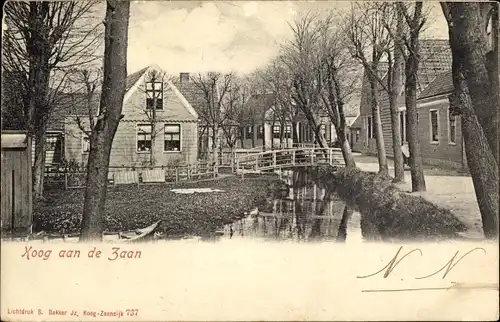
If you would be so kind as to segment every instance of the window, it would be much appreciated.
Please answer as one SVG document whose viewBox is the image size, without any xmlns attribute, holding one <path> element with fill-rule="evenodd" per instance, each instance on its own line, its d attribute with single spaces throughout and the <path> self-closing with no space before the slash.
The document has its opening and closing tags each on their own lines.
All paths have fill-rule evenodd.
<svg viewBox="0 0 500 322">
<path fill-rule="evenodd" d="M 263 139 L 264 137 L 264 128 L 261 124 L 258 128 L 257 135 L 257 139 Z"/>
<path fill-rule="evenodd" d="M 151 150 L 151 135 L 152 129 L 151 125 L 143 124 L 137 126 L 137 151 L 140 152 L 146 152 Z"/>
<path fill-rule="evenodd" d="M 399 112 L 400 120 L 400 133 L 402 142 L 406 142 L 407 140 L 407 135 L 408 121 L 408 117 L 406 111 L 405 112 L 404 110 Z"/>
<path fill-rule="evenodd" d="M 429 111 L 430 115 L 430 138 L 431 142 L 436 143 L 439 141 L 439 126 L 438 121 L 439 123 L 438 111 L 436 110 L 431 110 Z"/>
<path fill-rule="evenodd" d="M 322 135 L 326 135 L 326 124 L 321 124 L 320 127 L 320 132 Z"/>
<path fill-rule="evenodd" d="M 180 151 L 181 149 L 180 133 L 181 127 L 180 129 L 180 124 L 167 124 L 165 125 L 164 134 L 164 151 Z"/>
<path fill-rule="evenodd" d="M 367 118 L 367 133 L 368 139 L 373 138 L 373 123 L 372 118 L 373 117 L 369 116 Z"/>
<path fill-rule="evenodd" d="M 86 134 L 82 132 L 82 153 L 89 153 L 90 151 L 90 139 Z"/>
<path fill-rule="evenodd" d="M 287 124 L 284 129 L 284 138 L 288 139 L 291 138 L 291 131 L 292 133 L 291 125 L 289 124 Z"/>
<path fill-rule="evenodd" d="M 358 142 L 360 137 L 360 130 L 356 130 L 355 137 L 355 141 Z"/>
<path fill-rule="evenodd" d="M 253 129 L 251 125 L 247 126 L 245 126 L 245 137 L 243 138 L 247 139 L 251 139 L 252 137 Z"/>
<path fill-rule="evenodd" d="M 281 127 L 282 126 L 278 124 L 273 126 L 273 138 L 275 139 L 279 139 L 280 137 Z"/>
<path fill-rule="evenodd" d="M 161 82 L 147 82 L 146 85 L 146 108 L 149 110 L 153 109 L 155 102 L 155 97 L 156 99 L 156 110 L 163 110 L 163 83 Z"/>
<path fill-rule="evenodd" d="M 448 109 L 448 131 L 449 143 L 452 144 L 456 144 L 456 116 L 452 114 L 451 109 Z"/>
</svg>

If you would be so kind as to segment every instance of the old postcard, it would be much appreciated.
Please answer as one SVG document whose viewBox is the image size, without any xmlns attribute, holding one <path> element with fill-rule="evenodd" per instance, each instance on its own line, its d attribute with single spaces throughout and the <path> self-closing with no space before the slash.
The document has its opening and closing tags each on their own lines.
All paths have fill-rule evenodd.
<svg viewBox="0 0 500 322">
<path fill-rule="evenodd" d="M 1 321 L 257 321 L 306 320 L 347 321 L 463 320 L 496 321 L 499 317 L 499 121 L 500 93 L 498 4 L 491 2 L 217 1 L 151 1 L 95 0 L 87 1 L 10 1 L 3 7 L 2 36 L 1 225 Z"/>
</svg>

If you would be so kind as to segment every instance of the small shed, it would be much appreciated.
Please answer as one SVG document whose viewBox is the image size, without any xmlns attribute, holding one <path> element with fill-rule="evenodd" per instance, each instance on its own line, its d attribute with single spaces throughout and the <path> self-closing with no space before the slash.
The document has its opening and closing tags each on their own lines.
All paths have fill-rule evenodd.
<svg viewBox="0 0 500 322">
<path fill-rule="evenodd" d="M 32 223 L 32 179 L 31 156 L 31 137 L 22 131 L 1 131 L 1 227 L 2 231 L 19 232 L 25 232 L 30 230 Z"/>
</svg>

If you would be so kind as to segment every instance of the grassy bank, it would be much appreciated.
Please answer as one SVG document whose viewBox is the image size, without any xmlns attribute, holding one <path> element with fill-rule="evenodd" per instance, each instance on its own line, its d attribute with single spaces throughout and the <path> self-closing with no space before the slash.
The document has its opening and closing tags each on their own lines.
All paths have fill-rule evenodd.
<svg viewBox="0 0 500 322">
<path fill-rule="evenodd" d="M 325 187 L 330 187 L 341 197 L 356 208 L 362 213 L 362 225 L 374 228 L 383 239 L 418 239 L 433 240 L 447 238 L 458 238 L 457 232 L 461 232 L 466 230 L 465 226 L 447 209 L 438 206 L 420 197 L 403 193 L 392 184 L 392 178 L 382 176 L 377 173 L 365 172 L 358 169 L 319 167 L 309 171 L 312 180 Z"/>
<path fill-rule="evenodd" d="M 159 230 L 168 236 L 191 235 L 207 236 L 222 225 L 242 216 L 245 212 L 257 207 L 265 205 L 272 196 L 280 191 L 282 186 L 276 176 L 248 176 L 243 180 L 236 177 L 230 177 L 196 183 L 181 183 L 174 185 L 116 186 L 108 189 L 104 225 L 105 230 L 114 231 L 131 230 L 147 226 L 158 220 L 162 220 Z M 34 231 L 65 233 L 73 233 L 79 231 L 82 215 L 84 196 L 84 189 L 72 190 L 56 190 L 46 191 L 46 200 L 35 205 L 34 210 Z M 223 190 L 224 192 L 197 193 L 191 194 L 176 194 L 170 190 L 174 188 L 210 188 Z"/>
</svg>

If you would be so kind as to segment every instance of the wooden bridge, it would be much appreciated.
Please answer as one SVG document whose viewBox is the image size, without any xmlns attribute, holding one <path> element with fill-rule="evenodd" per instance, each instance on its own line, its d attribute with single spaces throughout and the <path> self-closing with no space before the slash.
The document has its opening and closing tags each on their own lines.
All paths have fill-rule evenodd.
<svg viewBox="0 0 500 322">
<path fill-rule="evenodd" d="M 236 163 L 235 172 L 239 174 L 281 169 L 306 166 L 312 166 L 324 164 L 342 166 L 346 166 L 340 148 L 324 148 L 312 147 L 310 148 L 300 148 L 273 150 L 244 155 L 237 158 Z"/>
</svg>

